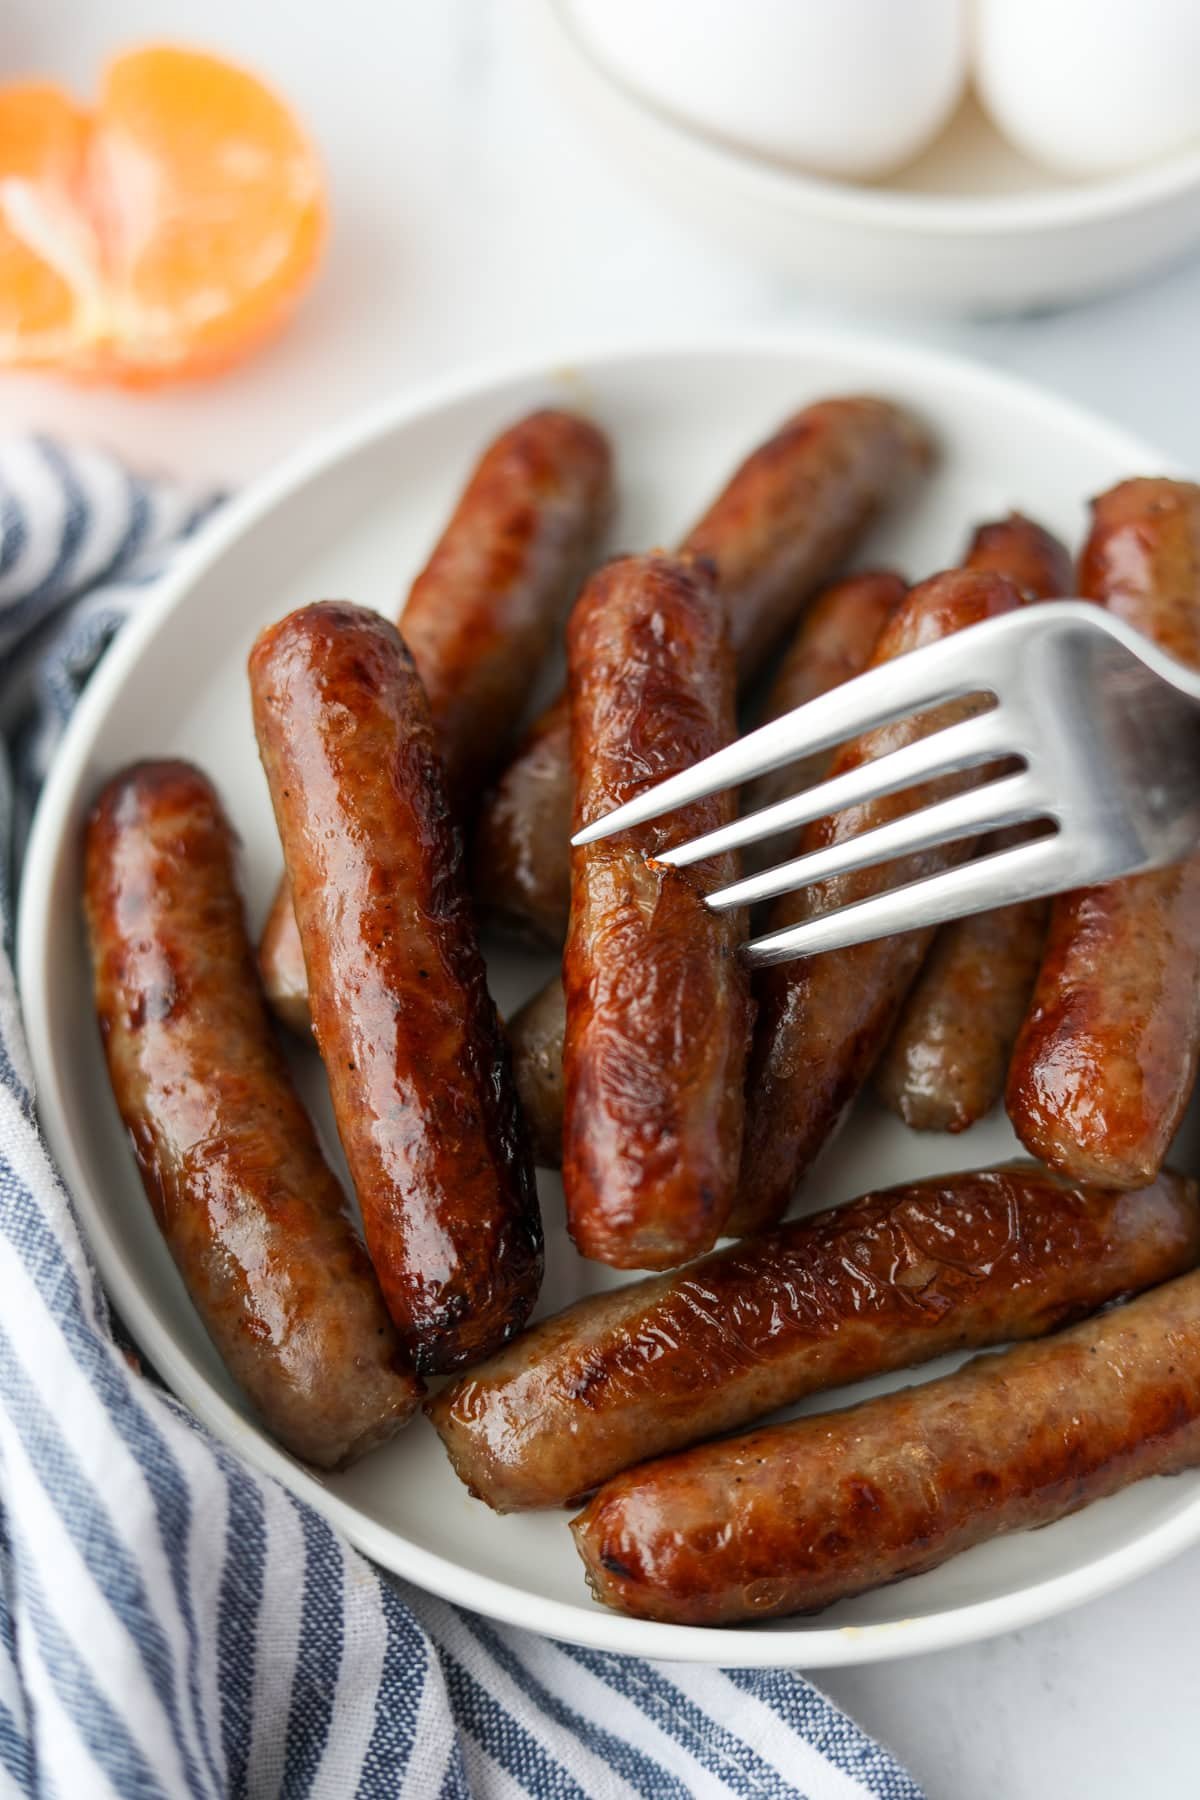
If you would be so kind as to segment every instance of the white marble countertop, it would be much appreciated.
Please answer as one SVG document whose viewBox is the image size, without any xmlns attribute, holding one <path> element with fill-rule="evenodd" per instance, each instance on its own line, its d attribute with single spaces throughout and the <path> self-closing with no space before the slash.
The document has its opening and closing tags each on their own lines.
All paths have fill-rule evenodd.
<svg viewBox="0 0 1200 1800">
<path fill-rule="evenodd" d="M 231 482 L 255 474 L 306 437 L 396 389 L 479 359 L 754 325 L 845 324 L 956 350 L 1036 379 L 1110 415 L 1194 466 L 1200 464 L 1199 260 L 1147 288 L 1069 312 L 1001 321 L 951 323 L 822 305 L 769 271 L 746 265 L 657 209 L 567 114 L 531 62 L 520 15 L 529 0 L 257 0 L 43 0 L 3 8 L 0 59 L 5 78 L 43 71 L 87 89 L 112 48 L 166 36 L 206 45 L 255 65 L 288 95 L 315 131 L 327 160 L 336 221 L 325 275 L 285 340 L 247 367 L 216 384 L 149 397 L 74 391 L 43 380 L 0 380 L 0 410 L 9 426 L 29 424 L 102 439 L 145 461 Z M 1200 1789 L 1200 1718 L 1195 1699 L 1195 1621 L 1200 1615 L 1200 1549 L 1146 1580 L 1056 1622 L 955 1652 L 826 1675 L 823 1685 L 906 1760 L 934 1800 L 1121 1800 L 1135 1789 L 1161 1800 L 1190 1800 Z"/>
</svg>

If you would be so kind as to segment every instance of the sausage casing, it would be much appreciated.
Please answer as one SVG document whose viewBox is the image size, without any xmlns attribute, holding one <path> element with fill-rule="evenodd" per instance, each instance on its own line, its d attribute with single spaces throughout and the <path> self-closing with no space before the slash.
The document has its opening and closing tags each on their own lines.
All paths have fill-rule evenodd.
<svg viewBox="0 0 1200 1800">
<path fill-rule="evenodd" d="M 735 1189 L 744 1111 L 743 1080 L 749 1023 L 748 981 L 737 951 L 745 927 L 742 914 L 709 912 L 703 896 L 736 876 L 736 859 L 725 855 L 680 872 L 651 861 L 663 849 L 732 819 L 735 798 L 725 793 L 651 824 L 572 851 L 572 906 L 564 963 L 566 1006 L 563 1176 L 570 1233 L 582 1254 L 621 1267 L 667 1267 L 711 1246 L 722 1229 Z M 593 576 L 573 610 L 567 631 L 577 829 L 730 741 L 734 733 L 734 675 L 723 608 L 706 567 L 657 554 L 614 561 Z"/>
<path fill-rule="evenodd" d="M 406 1363 L 365 1253 L 344 1213 L 344 1198 L 287 1074 L 259 990 L 234 869 L 235 838 L 208 779 L 184 762 L 138 764 L 109 781 L 92 812 L 86 835 L 85 907 L 93 961 L 96 1004 L 112 1086 L 155 1216 L 198 1312 L 222 1359 L 272 1434 L 296 1456 L 326 1468 L 345 1464 L 390 1436 L 413 1412 L 423 1387 Z"/>
<path fill-rule="evenodd" d="M 956 1373 L 849 1408 L 740 1436 L 632 1469 L 604 1486 L 572 1526 L 593 1592 L 606 1604 L 639 1617 L 684 1624 L 717 1625 L 820 1609 L 839 1600 L 935 1567 L 955 1554 L 1008 1532 L 1045 1525 L 1150 1475 L 1176 1473 L 1200 1463 L 1200 1273 L 1195 1271 L 1051 1338 L 974 1359 Z"/>
<path fill-rule="evenodd" d="M 1028 1005 L 1045 938 L 1048 902 L 1037 900 L 952 921 L 939 929 L 928 957 L 905 1002 L 897 1027 L 876 1069 L 873 1084 L 884 1103 L 915 1129 L 961 1132 L 986 1115 L 1002 1096 L 1012 1047 Z M 1047 531 L 1020 514 L 979 527 L 972 539 L 962 566 L 1006 575 L 1030 602 L 1067 595 L 1072 587 L 1072 564 L 1065 547 Z M 996 852 L 1024 839 L 1027 830 L 1018 828 L 987 840 L 985 852 Z"/>
<path fill-rule="evenodd" d="M 1200 1046 L 1200 856 L 1174 866 L 1057 897 L 1052 903 L 1045 951 L 1030 1008 L 1014 1049 L 1007 1090 L 1008 1113 L 1022 1142 L 1045 1162 L 1074 1176 L 1140 1186 L 1161 1166 L 1195 1083 Z M 1094 502 L 1092 529 L 1080 563 L 1077 590 L 1145 633 L 1182 662 L 1200 668 L 1200 486 L 1171 480 L 1132 480 Z"/>
<path fill-rule="evenodd" d="M 1073 1187 L 1032 1164 L 925 1179 L 876 1193 L 714 1253 L 679 1271 L 587 1298 L 527 1331 L 488 1362 L 443 1389 L 426 1405 L 459 1475 L 474 1494 L 499 1511 L 568 1504 L 626 1467 L 737 1428 L 810 1394 L 961 1350 L 1041 1335 L 1112 1300 L 1183 1272 L 1200 1259 L 1200 1214 L 1195 1183 L 1167 1173 L 1141 1193 Z"/>
<path fill-rule="evenodd" d="M 914 419 L 888 402 L 866 396 L 819 401 L 799 412 L 749 455 L 685 539 L 680 554 L 706 558 L 716 564 L 718 588 L 726 604 L 740 682 L 751 682 L 814 592 L 828 579 L 876 519 L 932 461 L 930 441 Z M 572 809 L 569 717 L 561 697 L 533 726 L 482 808 L 473 862 L 475 886 L 481 905 L 511 931 L 556 950 L 565 936 L 569 895 L 567 843 Z"/>
<path fill-rule="evenodd" d="M 362 1210 L 367 1244 L 392 1316 L 419 1369 L 447 1369 L 484 1356 L 522 1325 L 537 1295 L 542 1263 L 541 1231 L 531 1165 L 502 1032 L 487 986 L 424 690 L 397 630 L 377 614 L 344 603 L 324 602 L 301 609 L 260 634 L 249 659 L 255 727 L 272 797 L 305 953 L 316 1040 L 326 1067 L 337 1126 Z"/>
<path fill-rule="evenodd" d="M 767 968 L 757 989 L 758 1014 L 749 1068 L 745 1146 L 738 1201 L 729 1228 L 739 1234 L 769 1227 L 781 1217 L 801 1177 L 843 1120 L 891 1034 L 905 996 L 933 940 L 933 927 Z M 875 666 L 1021 604 L 1014 584 L 996 574 L 957 570 L 933 577 L 912 590 L 885 627 L 871 663 Z M 970 851 L 970 841 L 961 841 L 829 880 L 778 901 L 771 911 L 772 930 L 795 924 L 813 912 L 849 905 L 891 886 L 917 880 L 962 860 Z M 968 772 L 851 808 L 808 826 L 800 838 L 803 851 L 814 851 L 883 824 L 937 798 L 955 792 L 979 775 Z M 831 776 L 911 742 L 937 724 L 966 716 L 974 702 L 966 701 L 876 730 L 846 746 L 833 761 Z"/>
<path fill-rule="evenodd" d="M 404 638 L 426 688 L 452 803 L 461 823 L 471 820 L 481 786 L 509 748 L 514 729 L 527 705 L 531 682 L 547 654 L 556 627 L 596 551 L 613 505 L 611 449 L 603 433 L 592 423 L 567 411 L 544 409 L 522 419 L 499 435 L 484 452 L 432 554 L 410 590 L 403 612 Z M 271 1005 L 291 1030 L 306 1032 L 310 1022 L 303 954 L 285 882 L 277 893 L 260 942 L 260 965 Z"/>
</svg>

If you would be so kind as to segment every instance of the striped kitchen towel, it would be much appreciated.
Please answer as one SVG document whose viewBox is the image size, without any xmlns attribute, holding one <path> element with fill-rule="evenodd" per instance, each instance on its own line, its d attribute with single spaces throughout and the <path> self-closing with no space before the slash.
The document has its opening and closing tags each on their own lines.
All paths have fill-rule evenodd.
<svg viewBox="0 0 1200 1800">
<path fill-rule="evenodd" d="M 9 950 L 13 883 L 2 891 L 6 946 L 0 958 L 0 1558 L 0 1792 L 91 1800 L 186 1796 L 506 1797 L 770 1796 L 772 1800 L 920 1800 L 912 1779 L 805 1680 L 784 1672 L 726 1672 L 603 1655 L 486 1622 L 382 1576 L 307 1507 L 217 1443 L 122 1350 L 71 1205 L 39 1139 Z M 0 721 L 6 760 L 0 828 L 18 848 L 42 777 L 89 673 L 126 616 L 143 601 L 175 545 L 199 525 L 215 498 L 134 476 L 107 455 L 27 438 L 0 442 Z"/>
</svg>

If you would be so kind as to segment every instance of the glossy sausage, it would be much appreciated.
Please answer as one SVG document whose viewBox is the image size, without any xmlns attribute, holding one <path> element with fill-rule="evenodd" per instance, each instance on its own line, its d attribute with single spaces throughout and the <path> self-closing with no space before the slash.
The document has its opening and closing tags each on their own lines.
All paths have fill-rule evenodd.
<svg viewBox="0 0 1200 1800">
<path fill-rule="evenodd" d="M 757 720 L 761 725 L 806 703 L 866 670 L 881 631 L 908 591 L 903 579 L 890 571 L 870 571 L 848 577 L 824 591 L 805 614 L 772 681 Z M 748 815 L 820 781 L 831 759 L 826 751 L 759 776 L 742 791 L 741 811 Z M 779 856 L 779 839 L 750 847 L 744 856 L 748 868 L 767 866 Z"/>
<path fill-rule="evenodd" d="M 1183 1272 L 1200 1259 L 1200 1216 L 1196 1183 L 1168 1174 L 1141 1193 L 1071 1187 L 1032 1164 L 921 1180 L 873 1194 L 715 1253 L 677 1272 L 592 1296 L 536 1326 L 425 1404 L 457 1472 L 471 1491 L 498 1511 L 565 1505 L 629 1466 L 731 1430 L 811 1394 L 958 1351 L 1041 1335 L 1112 1300 Z"/>
<path fill-rule="evenodd" d="M 897 1028 L 875 1072 L 874 1085 L 882 1101 L 914 1129 L 961 1132 L 987 1114 L 1002 1096 L 1012 1047 L 1027 1007 L 1044 942 L 1048 902 L 1034 901 L 960 919 L 943 926 L 904 1006 Z M 968 549 L 963 566 L 1008 575 L 1029 602 L 1069 595 L 1074 575 L 1066 547 L 1034 522 L 1016 514 L 978 529 Z M 1025 827 L 989 839 L 983 851 L 997 852 L 1025 838 Z"/>
<path fill-rule="evenodd" d="M 390 1312 L 413 1359 L 421 1370 L 451 1369 L 488 1354 L 523 1324 L 537 1294 L 542 1264 L 541 1231 L 531 1164 L 501 1029 L 487 986 L 424 689 L 397 631 L 379 615 L 344 603 L 325 602 L 303 608 L 260 634 L 249 658 L 255 725 L 295 902 L 308 973 L 316 1040 L 325 1064 L 337 1126 L 363 1215 L 367 1245 Z"/>
<path fill-rule="evenodd" d="M 1020 1138 L 1042 1160 L 1069 1173 L 1134 1187 L 1147 1181 L 1161 1165 L 1194 1087 L 1200 1053 L 1200 856 L 1182 864 L 1059 897 L 1052 904 L 1045 952 L 1029 1011 L 1014 1050 L 1007 1090 L 1008 1111 Z M 1200 668 L 1200 486 L 1165 479 L 1127 481 L 1095 501 L 1092 528 L 1079 568 L 1078 591 L 1137 627 L 1179 660 Z"/>
<path fill-rule="evenodd" d="M 801 1178 L 842 1122 L 890 1036 L 906 994 L 932 943 L 932 927 L 768 968 L 757 989 L 758 1014 L 748 1076 L 746 1136 L 738 1201 L 729 1228 L 737 1234 L 767 1228 L 781 1217 Z M 1021 604 L 1014 584 L 993 573 L 951 571 L 915 587 L 885 627 L 872 661 L 874 666 Z M 963 860 L 972 846 L 962 841 L 831 879 L 774 903 L 770 927 L 778 930 L 817 911 L 854 903 L 888 887 L 915 880 Z M 934 799 L 956 792 L 978 776 L 970 770 L 818 820 L 802 833 L 801 846 L 809 852 L 882 824 Z M 929 715 L 883 727 L 846 746 L 834 760 L 831 776 L 912 741 L 928 730 Z M 964 700 L 938 710 L 939 723 L 966 716 L 976 703 Z"/>
<path fill-rule="evenodd" d="M 343 1211 L 344 1199 L 286 1071 L 260 994 L 234 870 L 235 838 L 209 781 L 186 762 L 136 764 L 107 783 L 86 830 L 85 907 L 92 954 L 96 1006 L 114 1094 L 153 1210 L 194 1305 L 220 1356 L 271 1434 L 292 1454 L 326 1469 L 344 1465 L 393 1435 L 417 1405 L 423 1386 L 406 1364 L 366 1256 Z"/>
<path fill-rule="evenodd" d="M 630 1615 L 681 1624 L 718 1625 L 818 1610 L 839 1600 L 936 1567 L 960 1552 L 1006 1533 L 1046 1525 L 1148 1476 L 1177 1473 L 1200 1464 L 1200 1272 L 1193 1272 L 1052 1338 L 974 1359 L 954 1374 L 853 1406 L 737 1437 L 632 1469 L 604 1486 L 572 1526 L 596 1598 Z"/>
<path fill-rule="evenodd" d="M 402 616 L 405 640 L 426 688 L 454 811 L 463 823 L 472 817 L 481 787 L 506 752 L 558 623 L 596 551 L 613 506 L 611 450 L 602 431 L 572 413 L 548 409 L 533 413 L 506 430 L 486 449 L 431 556 L 411 588 Z M 260 940 L 260 967 L 271 1004 L 290 1029 L 306 1033 L 310 1024 L 304 961 L 289 892 L 282 882 Z"/>
<path fill-rule="evenodd" d="M 891 573 L 874 572 L 848 578 L 822 594 L 803 619 L 764 704 L 763 721 L 799 705 L 860 672 L 867 665 L 882 624 L 906 592 L 904 581 Z M 561 1166 L 563 1095 L 561 1065 L 565 1010 L 560 977 L 556 977 L 511 1020 L 509 1030 L 517 1082 L 539 1165 L 554 1168 Z M 818 778 L 828 759 L 824 756 L 762 777 L 743 797 L 742 811 L 751 811 Z M 767 855 L 778 850 L 778 841 L 765 847 Z M 519 841 L 515 831 L 509 842 Z"/>
<path fill-rule="evenodd" d="M 715 914 L 704 905 L 704 893 L 737 877 L 736 859 L 726 855 L 679 872 L 648 861 L 667 846 L 732 819 L 735 799 L 726 793 L 677 812 L 673 817 L 572 851 L 572 905 L 564 963 L 565 1008 L 563 1177 L 569 1230 L 581 1254 L 620 1267 L 667 1268 L 713 1245 L 732 1203 L 741 1148 L 744 1070 L 749 1026 L 748 980 L 738 954 L 745 923 L 739 912 Z M 567 626 L 577 828 L 726 744 L 734 734 L 734 676 L 724 610 L 706 566 L 657 554 L 613 561 L 591 578 Z"/>
<path fill-rule="evenodd" d="M 681 554 L 707 557 L 715 563 L 741 682 L 752 681 L 812 595 L 845 560 L 877 517 L 902 495 L 933 458 L 924 430 L 899 408 L 874 398 L 852 397 L 816 402 L 793 417 L 746 459 L 681 546 Z M 569 897 L 568 842 L 571 813 L 569 717 L 561 697 L 535 724 L 482 808 L 474 855 L 474 883 L 481 905 L 507 929 L 556 950 L 565 936 Z"/>
</svg>

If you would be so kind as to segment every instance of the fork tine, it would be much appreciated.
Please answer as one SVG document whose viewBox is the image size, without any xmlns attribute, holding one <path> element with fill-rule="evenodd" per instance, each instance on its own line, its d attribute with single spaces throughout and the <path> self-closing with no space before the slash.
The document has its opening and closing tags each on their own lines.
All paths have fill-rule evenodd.
<svg viewBox="0 0 1200 1800">
<path fill-rule="evenodd" d="M 699 763 L 667 779 L 577 832 L 571 841 L 576 847 L 646 822 L 662 814 L 748 780 L 935 704 L 989 688 L 978 671 L 989 666 L 982 634 L 989 641 L 1016 613 L 971 628 L 969 632 L 940 641 L 876 667 L 761 727 Z"/>
<path fill-rule="evenodd" d="M 744 948 L 745 959 L 757 968 L 832 950 L 1063 891 L 1098 877 L 1080 866 L 1079 846 L 1057 833 L 992 854 L 754 940 Z"/>
<path fill-rule="evenodd" d="M 851 806 L 870 801 L 940 775 L 992 759 L 1005 750 L 1003 721 L 999 708 L 934 732 L 908 745 L 857 766 L 836 777 L 683 844 L 656 853 L 656 860 L 679 868 L 727 850 L 738 848 Z"/>
<path fill-rule="evenodd" d="M 1036 782 L 1027 770 L 914 811 L 902 817 L 713 892 L 707 898 L 708 907 L 718 910 L 753 904 L 822 880 L 961 839 L 1028 821 L 1046 810 Z"/>
</svg>

